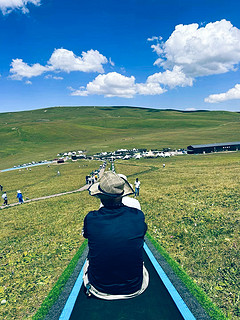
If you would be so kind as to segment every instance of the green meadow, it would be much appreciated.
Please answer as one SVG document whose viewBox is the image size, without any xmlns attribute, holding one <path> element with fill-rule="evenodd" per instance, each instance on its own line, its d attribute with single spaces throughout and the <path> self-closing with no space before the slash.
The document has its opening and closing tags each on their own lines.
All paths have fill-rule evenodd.
<svg viewBox="0 0 240 320">
<path fill-rule="evenodd" d="M 240 153 L 180 156 L 162 160 L 155 159 L 149 160 L 121 162 L 115 165 L 117 171 L 126 174 L 132 183 L 139 176 L 141 185 L 139 201 L 146 216 L 149 234 L 179 265 L 222 311 L 228 319 L 237 319 L 240 315 L 239 291 L 240 287 L 239 278 L 239 249 L 240 245 L 239 238 L 239 230 L 240 199 L 239 195 L 240 175 Z M 166 167 L 161 166 L 164 162 Z M 210 313 L 214 320 L 214 315 Z"/>
<path fill-rule="evenodd" d="M 73 150 L 87 150 L 89 154 L 102 151 L 113 151 L 119 148 L 141 148 L 154 149 L 168 147 L 173 148 L 185 148 L 191 144 L 198 144 L 235 141 L 240 141 L 240 114 L 235 112 L 213 111 L 186 112 L 127 107 L 57 107 L 53 108 L 0 114 L 0 139 L 1 143 L 0 154 L 0 169 L 4 169 L 14 165 L 30 162 L 56 158 L 58 153 Z"/>
<path fill-rule="evenodd" d="M 23 194 L 23 199 L 32 199 L 49 195 L 71 191 L 78 189 L 85 184 L 85 177 L 100 166 L 101 162 L 97 161 L 82 160 L 75 162 L 66 162 L 62 164 L 54 164 L 31 167 L 31 169 L 23 168 L 11 171 L 2 172 L 0 176 L 1 184 L 6 192 L 7 192 L 9 203 L 13 203 L 17 202 L 17 190 L 20 190 Z M 58 170 L 61 174 L 58 175 Z"/>
<path fill-rule="evenodd" d="M 66 195 L 60 199 L 56 198 L 40 201 L 6 209 L 2 212 L 0 217 L 1 223 L 1 249 L 0 300 L 6 300 L 6 303 L 0 305 L 0 313 L 2 319 L 24 319 L 31 318 L 40 306 L 45 298 L 67 266 L 83 242 L 83 237 L 81 236 L 83 220 L 87 212 L 93 208 L 93 204 L 89 202 L 87 191 L 80 194 Z"/>
<path fill-rule="evenodd" d="M 139 201 L 146 217 L 149 236 L 213 319 L 238 319 L 240 315 L 239 288 L 239 218 L 240 152 L 228 152 L 208 155 L 185 155 L 162 159 L 116 160 L 115 165 L 116 172 L 125 174 L 133 185 L 136 177 L 140 178 L 141 184 Z M 0 135 L 3 146 L 0 151 L 0 169 L 27 162 L 55 158 L 57 153 L 73 150 L 86 150 L 90 153 L 115 150 L 119 148 L 161 148 L 165 147 L 178 148 L 197 143 L 240 141 L 240 114 L 227 112 L 194 112 L 160 111 L 151 109 L 91 107 L 87 108 L 55 108 L 15 113 L 0 114 Z M 99 202 L 85 191 L 10 207 L 0 211 L 0 301 L 4 301 L 0 306 L 0 312 L 4 320 L 32 318 L 55 285 L 84 241 L 81 232 L 84 218 L 88 211 L 99 207 Z M 35 167 L 30 170 L 24 169 L 0 173 L 0 182 L 8 193 L 10 203 L 16 202 L 16 192 L 19 188 L 23 193 L 24 198 L 33 198 L 77 189 L 85 184 L 85 176 L 101 165 L 99 161 L 82 160 L 63 164 Z"/>
</svg>

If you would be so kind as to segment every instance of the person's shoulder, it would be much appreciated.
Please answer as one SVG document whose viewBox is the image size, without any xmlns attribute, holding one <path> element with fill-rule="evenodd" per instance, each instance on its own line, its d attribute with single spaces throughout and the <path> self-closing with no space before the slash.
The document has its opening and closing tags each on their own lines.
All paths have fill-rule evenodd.
<svg viewBox="0 0 240 320">
<path fill-rule="evenodd" d="M 126 196 L 125 198 L 124 196 L 122 201 L 125 206 L 126 206 L 140 210 L 141 210 L 141 207 L 139 201 L 136 199 Z"/>
<path fill-rule="evenodd" d="M 98 215 L 99 210 L 95 210 L 88 212 L 88 213 L 85 218 L 90 218 Z"/>
<path fill-rule="evenodd" d="M 133 215 L 138 219 L 145 219 L 145 216 L 143 212 L 140 208 L 131 206 L 126 206 L 126 205 L 124 206 L 131 217 Z"/>
</svg>

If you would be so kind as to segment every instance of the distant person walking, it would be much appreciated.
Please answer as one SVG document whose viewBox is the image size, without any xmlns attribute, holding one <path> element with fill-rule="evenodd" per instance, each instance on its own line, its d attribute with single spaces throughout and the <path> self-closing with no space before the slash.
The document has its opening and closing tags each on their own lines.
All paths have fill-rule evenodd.
<svg viewBox="0 0 240 320">
<path fill-rule="evenodd" d="M 59 172 L 58 170 L 57 175 L 60 176 L 60 171 Z"/>
<path fill-rule="evenodd" d="M 165 168 L 165 162 L 163 165 L 163 168 Z"/>
<path fill-rule="evenodd" d="M 140 186 L 140 182 L 138 178 L 137 177 L 134 183 L 135 187 L 135 197 L 138 196 L 139 196 Z"/>
<path fill-rule="evenodd" d="M 3 186 L 1 184 L 0 186 L 0 191 L 4 190 L 3 189 Z"/>
<path fill-rule="evenodd" d="M 5 191 L 2 196 L 2 197 L 4 201 L 3 205 L 8 205 L 8 201 L 7 194 Z"/>
<path fill-rule="evenodd" d="M 24 202 L 22 194 L 20 190 L 18 190 L 17 193 L 17 197 L 19 201 L 19 204 L 22 204 Z"/>
</svg>

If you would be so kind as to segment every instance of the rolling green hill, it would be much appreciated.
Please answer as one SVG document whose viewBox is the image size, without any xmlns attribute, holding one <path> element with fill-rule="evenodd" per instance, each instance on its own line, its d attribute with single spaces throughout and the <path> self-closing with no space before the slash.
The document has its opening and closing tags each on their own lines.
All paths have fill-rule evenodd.
<svg viewBox="0 0 240 320">
<path fill-rule="evenodd" d="M 165 250 L 170 260 L 185 272 L 192 280 L 223 312 L 224 316 L 214 315 L 211 319 L 237 319 L 239 315 L 238 282 L 239 248 L 238 241 L 239 193 L 239 152 L 227 152 L 215 154 L 198 156 L 193 155 L 174 157 L 164 159 L 166 166 L 163 170 L 163 159 L 146 159 L 125 161 L 121 160 L 116 161 L 116 171 L 125 174 L 132 184 L 138 175 L 142 185 L 139 199 L 148 223 L 148 232 L 155 242 Z M 58 152 L 86 149 L 89 154 L 100 151 L 111 151 L 121 148 L 186 148 L 189 144 L 240 141 L 240 113 L 226 112 L 186 112 L 126 107 L 58 107 L 31 111 L 0 114 L 0 169 L 27 162 L 55 158 Z M 22 206 L 9 207 L 1 216 L 0 226 L 2 261 L 4 268 L 0 285 L 0 301 L 6 298 L 7 304 L 0 305 L 7 320 L 29 318 L 34 314 L 70 261 L 82 242 L 81 234 L 83 219 L 87 212 L 99 205 L 96 199 L 83 193 L 45 200 L 41 202 L 26 203 Z M 16 201 L 16 190 L 21 189 L 26 197 L 31 198 L 75 189 L 84 184 L 84 176 L 99 166 L 98 162 L 84 160 L 73 163 L 37 167 L 30 171 L 24 170 L 1 173 L 1 183 L 8 192 L 10 204 Z M 215 311 L 199 290 L 194 293 L 212 315 Z M 60 176 L 56 175 L 57 170 L 62 171 Z M 191 291 L 196 287 L 190 283 Z"/>
<path fill-rule="evenodd" d="M 0 139 L 1 143 L 0 156 L 0 169 L 30 161 L 36 161 L 55 158 L 58 152 L 85 149 L 89 154 L 100 151 L 110 151 L 119 148 L 161 148 L 165 147 L 176 148 L 185 148 L 190 144 L 196 144 L 235 141 L 240 141 L 240 113 L 221 111 L 213 111 L 183 112 L 171 110 L 160 110 L 144 108 L 126 107 L 56 107 L 46 109 L 0 114 Z"/>
</svg>

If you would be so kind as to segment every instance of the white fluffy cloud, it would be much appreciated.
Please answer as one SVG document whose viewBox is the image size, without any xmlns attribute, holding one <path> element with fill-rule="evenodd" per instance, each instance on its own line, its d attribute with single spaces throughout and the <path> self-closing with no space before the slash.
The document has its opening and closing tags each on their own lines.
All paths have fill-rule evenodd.
<svg viewBox="0 0 240 320">
<path fill-rule="evenodd" d="M 193 78 L 189 77 L 186 76 L 183 72 L 181 67 L 179 66 L 174 66 L 172 71 L 168 70 L 164 72 L 156 73 L 148 77 L 147 82 L 148 83 L 156 83 L 161 84 L 170 88 L 173 88 L 177 86 L 185 87 L 186 86 L 192 86 L 193 84 Z"/>
<path fill-rule="evenodd" d="M 41 75 L 43 73 L 47 71 L 48 71 L 48 67 L 45 67 L 37 63 L 30 66 L 24 62 L 23 61 L 22 59 L 13 59 L 11 64 L 11 68 L 10 71 L 12 74 L 10 77 L 11 79 L 16 80 L 21 80 L 25 77 L 26 78 L 30 78 Z"/>
<path fill-rule="evenodd" d="M 0 0 L 0 9 L 4 15 L 9 13 L 15 9 L 19 9 L 20 10 L 24 13 L 28 13 L 29 11 L 27 7 L 28 4 L 32 4 L 38 6 L 39 6 L 41 1 L 39 0 Z"/>
<path fill-rule="evenodd" d="M 201 27 L 197 24 L 183 25 L 177 25 L 174 31 L 166 42 L 159 43 L 151 46 L 155 52 L 159 55 L 159 59 L 154 63 L 168 70 L 172 70 L 176 66 L 180 66 L 183 72 L 189 77 L 194 77 L 211 75 L 224 73 L 234 69 L 240 61 L 240 30 L 232 25 L 230 21 L 223 20 L 212 23 L 208 23 L 205 27 Z"/>
<path fill-rule="evenodd" d="M 158 95 L 162 94 L 168 90 L 163 89 L 159 84 L 160 83 L 152 83 L 148 82 L 150 83 L 137 83 L 135 87 L 136 87 L 136 92 L 134 93 L 141 95 Z"/>
<path fill-rule="evenodd" d="M 167 70 L 167 71 L 154 74 L 148 77 L 146 83 L 135 83 L 135 76 L 127 77 L 115 72 L 107 73 L 109 74 L 98 75 L 93 81 L 88 83 L 86 87 L 81 87 L 77 90 L 70 88 L 68 88 L 72 91 L 71 95 L 76 96 L 103 95 L 106 97 L 117 97 L 132 98 L 136 95 L 158 95 L 162 94 L 168 90 L 165 88 L 173 88 L 177 86 L 192 86 L 193 82 L 192 78 L 188 77 L 182 72 L 181 67 L 175 66 L 172 71 Z"/>
<path fill-rule="evenodd" d="M 229 100 L 240 99 L 240 84 L 236 84 L 234 88 L 232 88 L 226 92 L 224 93 L 217 94 L 213 94 L 206 98 L 205 99 L 204 101 L 207 102 L 212 103 L 216 103 Z"/>
<path fill-rule="evenodd" d="M 61 48 L 63 49 L 55 49 L 51 57 L 48 62 L 49 66 L 54 70 L 58 70 L 66 72 L 76 71 L 89 72 L 96 72 L 103 73 L 104 70 L 102 65 L 108 62 L 107 58 L 101 54 L 96 50 L 90 50 L 86 52 L 82 52 L 82 57 L 77 56 L 71 51 Z"/>
<path fill-rule="evenodd" d="M 90 50 L 86 52 L 82 52 L 82 57 L 78 57 L 71 51 L 64 49 L 55 49 L 50 58 L 47 65 L 43 66 L 38 63 L 34 64 L 31 66 L 26 63 L 21 59 L 13 59 L 11 65 L 10 73 L 13 74 L 9 77 L 14 80 L 22 80 L 24 77 L 29 78 L 33 77 L 38 76 L 46 72 L 60 71 L 69 73 L 73 71 L 92 72 L 105 72 L 102 65 L 108 62 L 107 58 L 105 57 L 96 50 Z M 53 77 L 52 78 L 60 80 L 60 77 Z"/>
<path fill-rule="evenodd" d="M 104 95 L 106 97 L 114 97 L 133 98 L 136 94 L 145 95 L 149 95 L 162 94 L 165 90 L 157 83 L 148 83 L 144 84 L 144 83 L 135 84 L 135 76 L 127 77 L 115 72 L 113 72 L 106 74 L 102 75 L 98 75 L 93 81 L 88 83 L 86 87 L 82 87 L 78 90 L 71 89 L 72 91 L 71 95 L 76 96 L 100 95 Z"/>
<path fill-rule="evenodd" d="M 135 89 L 134 85 L 135 83 L 135 79 L 133 76 L 127 77 L 115 72 L 113 72 L 106 74 L 102 75 L 98 75 L 93 81 L 88 83 L 85 90 L 83 87 L 79 90 L 73 91 L 71 95 L 77 96 L 84 96 L 96 94 L 99 95 L 103 95 L 106 97 L 119 97 L 132 98 L 135 94 Z"/>
</svg>

